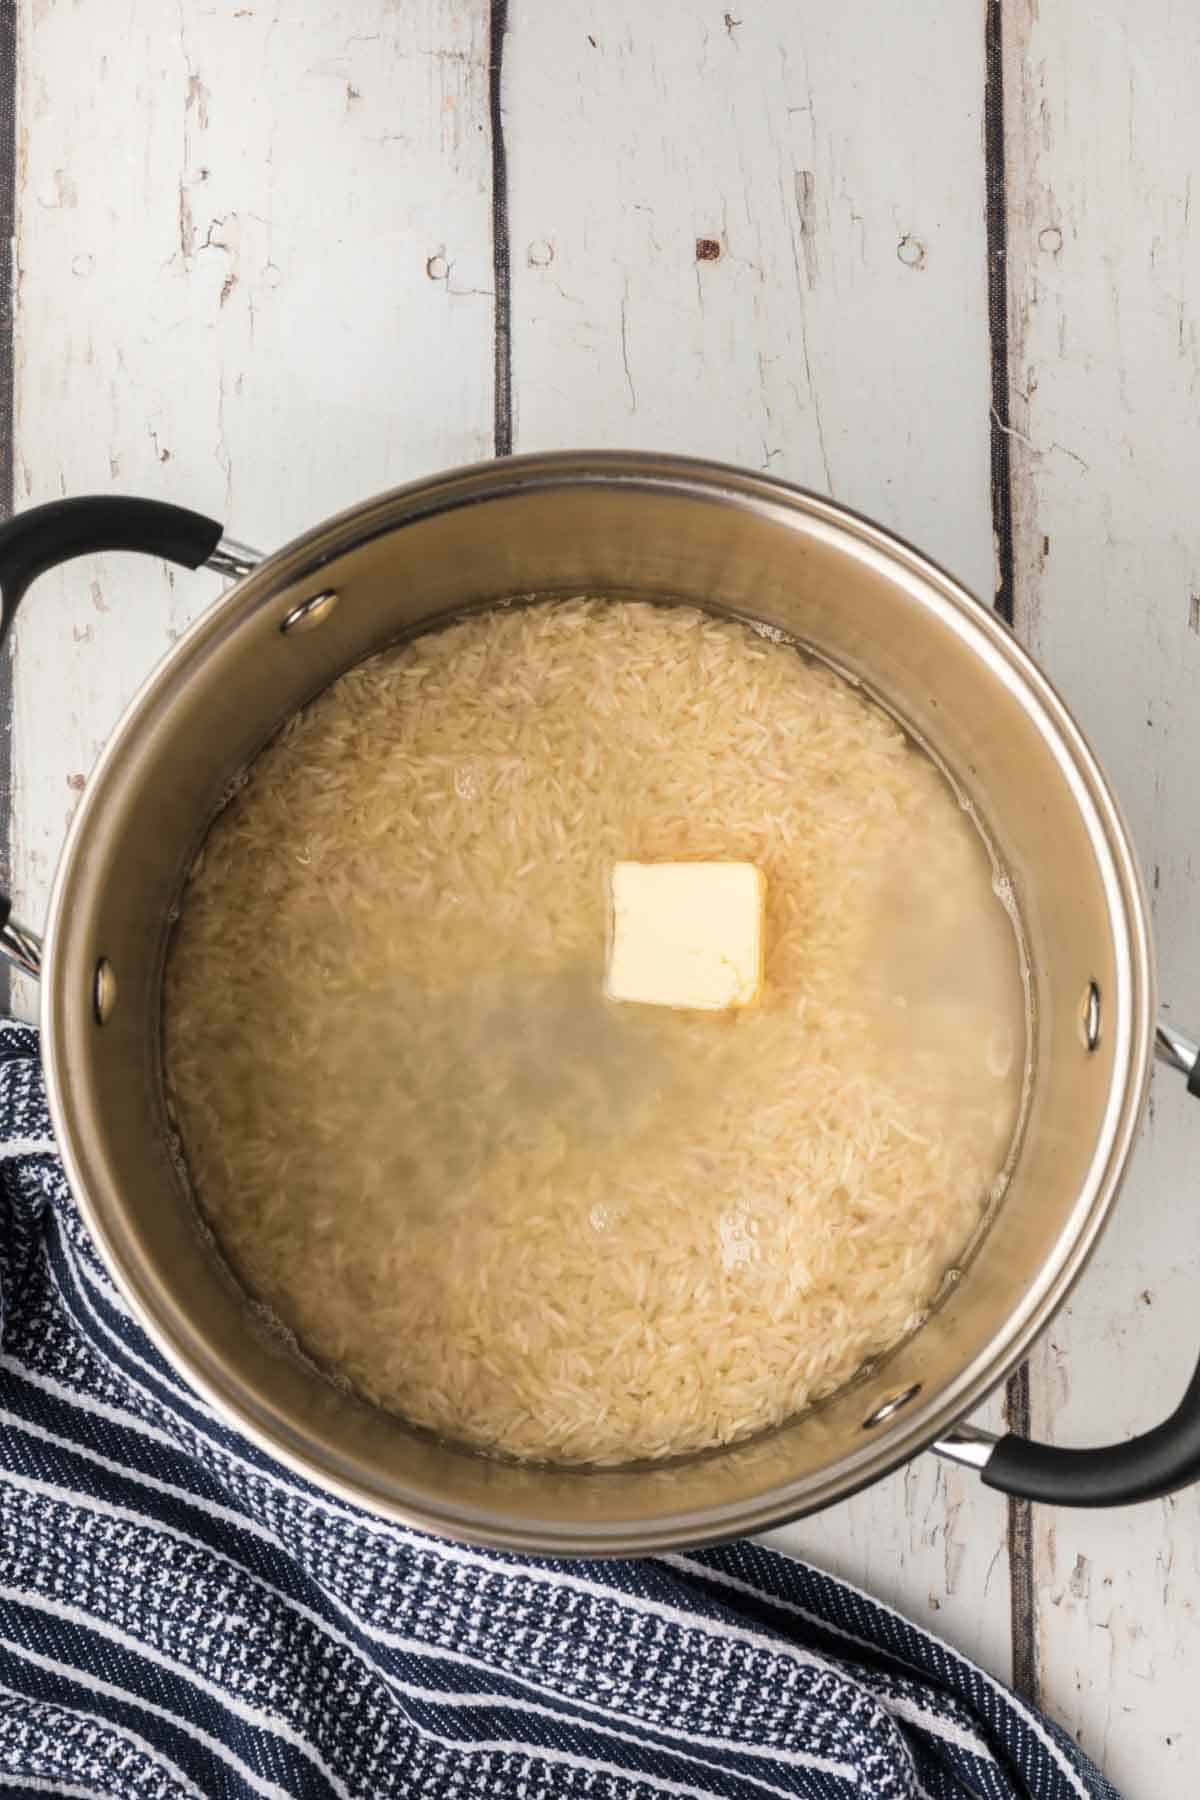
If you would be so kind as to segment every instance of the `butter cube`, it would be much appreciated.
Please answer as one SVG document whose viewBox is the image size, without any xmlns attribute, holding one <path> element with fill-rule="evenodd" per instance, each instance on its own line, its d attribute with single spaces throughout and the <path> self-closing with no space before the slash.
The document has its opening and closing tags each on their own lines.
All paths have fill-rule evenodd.
<svg viewBox="0 0 1200 1800">
<path fill-rule="evenodd" d="M 685 1009 L 716 1010 L 747 1006 L 757 998 L 763 979 L 763 921 L 765 879 L 755 865 L 745 862 L 616 862 L 610 874 L 611 922 L 606 992 L 610 999 Z"/>
</svg>

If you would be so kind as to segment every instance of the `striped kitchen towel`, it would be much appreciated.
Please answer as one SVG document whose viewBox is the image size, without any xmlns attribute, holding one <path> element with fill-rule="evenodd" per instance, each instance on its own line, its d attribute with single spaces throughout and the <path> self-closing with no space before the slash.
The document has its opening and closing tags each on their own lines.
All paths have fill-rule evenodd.
<svg viewBox="0 0 1200 1800">
<path fill-rule="evenodd" d="M 944 1644 L 842 1582 L 750 1542 L 688 1555 L 607 1564 L 530 1561 L 453 1546 L 380 1520 L 313 1489 L 223 1426 L 157 1354 L 106 1275 L 75 1210 L 52 1141 L 33 1030 L 0 1024 L 0 1794 L 178 1800 L 392 1797 L 743 1800 L 767 1797 L 1115 1800 L 1114 1791 L 1062 1732 Z"/>
</svg>

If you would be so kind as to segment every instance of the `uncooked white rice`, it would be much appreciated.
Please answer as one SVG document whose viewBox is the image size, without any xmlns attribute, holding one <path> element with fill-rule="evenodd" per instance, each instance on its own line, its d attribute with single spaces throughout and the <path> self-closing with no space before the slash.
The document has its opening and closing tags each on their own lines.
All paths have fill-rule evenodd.
<svg viewBox="0 0 1200 1800">
<path fill-rule="evenodd" d="M 1024 1038 L 1018 947 L 982 841 L 943 777 L 885 713 L 828 670 L 742 626 L 684 608 L 585 600 L 492 611 L 373 659 L 340 679 L 270 745 L 213 827 L 186 894 L 167 970 L 165 1020 L 168 1079 L 196 1192 L 232 1266 L 313 1354 L 379 1403 L 460 1442 L 519 1457 L 610 1462 L 697 1450 L 772 1426 L 833 1390 L 913 1328 L 978 1222 L 1015 1131 Z M 768 880 L 766 985 L 760 1004 L 735 1014 L 682 1013 L 603 1000 L 607 878 L 614 860 L 753 860 Z"/>
</svg>

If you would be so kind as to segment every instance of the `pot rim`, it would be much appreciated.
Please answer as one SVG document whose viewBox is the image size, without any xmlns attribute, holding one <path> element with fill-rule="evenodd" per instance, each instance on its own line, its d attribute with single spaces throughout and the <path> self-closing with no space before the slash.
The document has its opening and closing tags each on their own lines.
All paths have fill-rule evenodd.
<svg viewBox="0 0 1200 1800">
<path fill-rule="evenodd" d="M 156 1347 L 225 1425 L 326 1492 L 403 1524 L 466 1542 L 541 1554 L 641 1555 L 760 1532 L 848 1497 L 920 1453 L 970 1413 L 1006 1378 L 1065 1299 L 1086 1266 L 1123 1180 L 1149 1086 L 1154 1042 L 1155 980 L 1148 904 L 1128 828 L 1099 761 L 1056 689 L 1003 621 L 958 580 L 898 535 L 832 500 L 776 478 L 701 459 L 643 452 L 567 451 L 471 464 L 396 488 L 343 511 L 277 550 L 207 607 L 147 676 L 113 728 L 71 823 L 56 871 L 48 912 L 40 1002 L 43 1065 L 53 1127 L 71 1191 L 112 1278 Z M 1092 1164 L 1060 1237 L 1060 1250 L 989 1343 L 935 1399 L 901 1412 L 894 1425 L 822 1473 L 725 1507 L 672 1515 L 643 1529 L 630 1524 L 566 1527 L 558 1520 L 482 1518 L 448 1503 L 412 1506 L 342 1479 L 325 1462 L 259 1424 L 213 1374 L 198 1366 L 117 1249 L 90 1194 L 88 1142 L 76 1123 L 68 1077 L 72 1019 L 61 974 L 74 888 L 87 852 L 92 819 L 104 804 L 105 774 L 163 685 L 239 612 L 255 609 L 339 556 L 422 518 L 526 491 L 598 484 L 663 489 L 769 513 L 798 514 L 896 580 L 934 596 L 963 635 L 980 635 L 975 648 L 989 670 L 1017 695 L 1071 787 L 1102 870 L 1114 930 L 1115 990 L 1109 998 L 1109 1026 L 1116 1030 L 1113 1079 Z"/>
</svg>

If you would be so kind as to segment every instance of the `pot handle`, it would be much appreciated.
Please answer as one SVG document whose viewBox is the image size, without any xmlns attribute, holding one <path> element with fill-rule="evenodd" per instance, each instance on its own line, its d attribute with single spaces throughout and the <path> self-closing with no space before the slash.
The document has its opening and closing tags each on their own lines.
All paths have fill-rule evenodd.
<svg viewBox="0 0 1200 1800">
<path fill-rule="evenodd" d="M 985 1485 L 1014 1496 L 1055 1505 L 1099 1508 L 1154 1500 L 1200 1480 L 1200 1370 L 1198 1366 L 1179 1404 L 1164 1422 L 1133 1438 L 1104 1448 L 1078 1449 L 1034 1442 L 1011 1434 L 998 1437 L 966 1424 L 933 1445 L 938 1454 L 976 1469 Z M 1190 1093 L 1200 1098 L 1200 1045 L 1165 1022 L 1156 1032 L 1156 1054 L 1185 1077 Z"/>
<path fill-rule="evenodd" d="M 255 553 L 223 537 L 223 526 L 204 515 L 164 502 L 129 496 L 105 495 L 56 500 L 25 511 L 0 525 L 0 638 L 7 634 L 24 593 L 38 576 L 62 563 L 84 555 L 115 550 L 140 552 L 193 569 L 205 565 L 234 576 L 245 574 L 261 559 Z"/>
<path fill-rule="evenodd" d="M 35 579 L 52 568 L 80 556 L 114 550 L 141 552 L 194 570 L 203 565 L 235 578 L 249 573 L 261 559 L 258 553 L 224 536 L 221 524 L 199 513 L 164 502 L 128 496 L 104 495 L 57 500 L 30 509 L 0 524 L 0 645 L 8 635 L 24 594 Z M 0 955 L 25 973 L 36 977 L 40 968 L 40 944 L 36 934 L 12 920 L 10 898 L 0 892 Z"/>
</svg>

